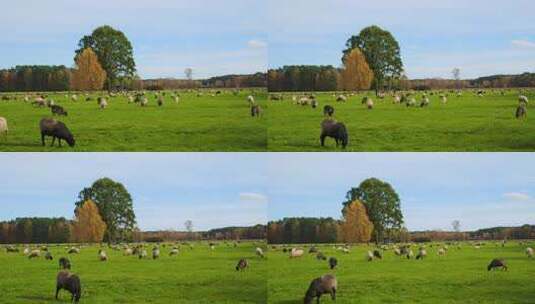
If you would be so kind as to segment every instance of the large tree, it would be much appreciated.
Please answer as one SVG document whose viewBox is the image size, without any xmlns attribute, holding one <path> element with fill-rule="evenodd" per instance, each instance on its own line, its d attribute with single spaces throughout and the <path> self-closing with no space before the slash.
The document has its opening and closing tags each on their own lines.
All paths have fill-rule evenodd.
<svg viewBox="0 0 535 304">
<path fill-rule="evenodd" d="M 134 77 L 136 71 L 132 45 L 123 32 L 106 25 L 96 28 L 91 35 L 84 36 L 78 43 L 79 49 L 76 50 L 75 61 L 77 61 L 77 57 L 87 48 L 91 48 L 97 55 L 102 68 L 106 71 L 107 77 L 106 86 L 108 90 L 112 89 L 123 78 L 128 79 Z"/>
<path fill-rule="evenodd" d="M 114 181 L 108 178 L 101 178 L 96 181 L 89 187 L 83 189 L 78 196 L 77 207 L 81 207 L 86 201 L 91 200 L 97 205 L 101 216 L 107 226 L 106 232 L 104 238 L 109 242 L 113 242 L 126 239 L 131 236 L 136 224 L 135 214 L 133 208 L 133 202 L 131 196 L 123 184 Z"/>
<path fill-rule="evenodd" d="M 342 242 L 353 243 L 369 242 L 371 238 L 373 229 L 373 223 L 369 219 L 365 206 L 359 201 L 354 201 L 345 205 L 342 211 L 343 219 L 340 225 L 340 230 L 341 234 L 340 239 Z"/>
<path fill-rule="evenodd" d="M 344 57 L 343 63 L 343 67 L 340 74 L 340 85 L 341 89 L 350 91 L 355 90 L 367 90 L 370 88 L 373 78 L 373 73 L 368 64 L 362 52 L 358 49 L 354 49 L 347 53 Z"/>
<path fill-rule="evenodd" d="M 97 206 L 94 202 L 88 200 L 75 210 L 75 219 L 72 225 L 72 237 L 75 242 L 84 242 L 97 243 L 102 242 L 106 228 L 106 224 L 102 219 Z"/>
<path fill-rule="evenodd" d="M 363 203 L 366 208 L 368 216 L 374 227 L 374 237 L 376 242 L 380 242 L 384 240 L 385 234 L 393 230 L 397 230 L 401 228 L 403 223 L 403 217 L 400 206 L 400 199 L 397 193 L 389 183 L 380 180 L 376 178 L 370 178 L 365 180 L 356 188 L 351 188 L 346 195 L 346 200 L 343 204 L 346 206 L 357 200 Z"/>
<path fill-rule="evenodd" d="M 358 48 L 362 51 L 368 63 L 374 74 L 374 87 L 377 93 L 383 86 L 386 80 L 392 80 L 399 77 L 403 70 L 403 66 L 400 53 L 400 48 L 398 43 L 391 33 L 374 25 L 363 29 L 357 36 L 353 36 L 348 39 L 346 43 L 346 48 L 342 60 L 354 49 Z"/>
<path fill-rule="evenodd" d="M 85 48 L 76 59 L 76 68 L 72 71 L 71 82 L 71 89 L 76 90 L 87 91 L 102 90 L 106 78 L 106 73 L 99 62 L 98 58 L 94 51 L 90 48 Z"/>
</svg>

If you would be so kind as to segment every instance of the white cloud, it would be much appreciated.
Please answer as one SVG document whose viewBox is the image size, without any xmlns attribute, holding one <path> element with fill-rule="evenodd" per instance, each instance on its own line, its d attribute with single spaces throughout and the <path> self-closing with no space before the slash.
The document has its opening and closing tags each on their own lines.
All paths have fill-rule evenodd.
<svg viewBox="0 0 535 304">
<path fill-rule="evenodd" d="M 263 203 L 267 203 L 268 199 L 267 196 L 264 195 L 259 193 L 247 192 L 243 192 L 239 194 L 240 201 L 245 201 Z"/>
<path fill-rule="evenodd" d="M 249 48 L 265 48 L 267 47 L 267 43 L 265 41 L 254 39 L 250 40 L 249 40 L 247 44 Z"/>
<path fill-rule="evenodd" d="M 531 196 L 525 193 L 519 192 L 511 192 L 503 194 L 503 197 L 509 200 L 516 201 L 526 201 L 531 199 Z"/>
<path fill-rule="evenodd" d="M 535 42 L 530 41 L 526 40 L 512 40 L 511 43 L 513 46 L 525 48 L 535 49 Z"/>
</svg>

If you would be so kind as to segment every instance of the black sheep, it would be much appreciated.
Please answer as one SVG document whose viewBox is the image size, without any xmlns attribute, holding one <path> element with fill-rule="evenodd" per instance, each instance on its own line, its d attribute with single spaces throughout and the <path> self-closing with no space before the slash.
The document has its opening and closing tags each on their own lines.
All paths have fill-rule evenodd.
<svg viewBox="0 0 535 304">
<path fill-rule="evenodd" d="M 524 104 L 522 104 L 517 107 L 516 113 L 515 115 L 517 119 L 524 118 L 527 116 L 527 110 Z"/>
<path fill-rule="evenodd" d="M 73 301 L 76 303 L 78 303 L 81 297 L 81 285 L 79 277 L 77 275 L 69 273 L 68 271 L 60 271 L 57 276 L 56 293 L 55 298 L 58 299 L 59 290 L 63 289 L 67 290 L 71 293 L 72 297 L 71 298 L 71 302 Z"/>
<path fill-rule="evenodd" d="M 323 253 L 321 252 L 319 252 L 316 254 L 316 258 L 319 260 L 325 260 L 327 259 Z"/>
<path fill-rule="evenodd" d="M 253 117 L 257 116 L 255 117 L 260 117 L 262 110 L 260 106 L 258 105 L 255 105 L 251 106 L 251 116 Z"/>
<path fill-rule="evenodd" d="M 334 114 L 334 109 L 333 107 L 329 105 L 325 105 L 323 109 L 324 116 L 325 115 L 326 115 L 330 117 Z"/>
<path fill-rule="evenodd" d="M 496 268 L 500 268 L 505 271 L 508 270 L 507 266 L 504 260 L 500 259 L 493 259 L 489 265 L 488 264 L 488 268 L 487 266 L 488 271 L 492 270 Z"/>
<path fill-rule="evenodd" d="M 43 118 L 40 122 L 40 127 L 42 142 L 43 147 L 45 144 L 45 136 L 52 136 L 53 138 L 51 146 L 53 146 L 57 137 L 59 147 L 61 147 L 61 141 L 62 139 L 66 141 L 70 147 L 74 147 L 75 143 L 74 137 L 65 124 L 52 118 Z"/>
<path fill-rule="evenodd" d="M 309 287 L 305 295 L 304 302 L 306 304 L 311 304 L 314 298 L 317 298 L 317 303 L 320 303 L 320 297 L 324 294 L 330 294 L 332 299 L 332 300 L 336 300 L 337 280 L 333 275 L 328 274 L 321 277 L 315 279 L 311 282 Z"/>
<path fill-rule="evenodd" d="M 61 257 L 59 260 L 59 265 L 60 269 L 71 269 L 71 264 L 69 260 L 70 259 L 64 258 L 66 257 Z"/>
<path fill-rule="evenodd" d="M 50 107 L 53 115 L 60 115 L 66 116 L 68 115 L 67 111 L 65 111 L 63 107 L 57 105 L 53 105 Z"/>
<path fill-rule="evenodd" d="M 340 142 L 342 146 L 345 149 L 348 143 L 348 136 L 346 128 L 343 123 L 339 123 L 331 119 L 325 119 L 321 124 L 322 131 L 320 137 L 321 146 L 324 146 L 325 137 L 329 137 L 334 138 L 336 142 L 337 148 Z"/>
<path fill-rule="evenodd" d="M 374 257 L 380 259 L 382 259 L 382 256 L 380 251 L 378 250 L 374 250 L 373 253 Z"/>
<path fill-rule="evenodd" d="M 248 261 L 245 259 L 240 259 L 236 267 L 236 271 L 240 271 L 241 269 L 241 271 L 245 270 L 248 266 Z"/>
<path fill-rule="evenodd" d="M 329 260 L 329 265 L 331 270 L 335 268 L 337 265 L 337 259 L 333 257 L 330 257 Z"/>
</svg>

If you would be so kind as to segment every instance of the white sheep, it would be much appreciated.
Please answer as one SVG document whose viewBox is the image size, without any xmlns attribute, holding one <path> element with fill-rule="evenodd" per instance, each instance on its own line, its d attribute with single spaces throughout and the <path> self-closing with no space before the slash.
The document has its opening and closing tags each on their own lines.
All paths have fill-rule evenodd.
<svg viewBox="0 0 535 304">
<path fill-rule="evenodd" d="M 101 250 L 99 252 L 99 257 L 100 261 L 107 261 L 108 259 L 108 258 L 105 251 Z"/>
<path fill-rule="evenodd" d="M 347 97 L 344 95 L 338 95 L 336 99 L 337 102 L 345 102 L 343 103 L 347 102 Z"/>
<path fill-rule="evenodd" d="M 445 95 L 441 95 L 440 98 L 442 104 L 446 104 L 447 102 L 447 97 Z"/>
<path fill-rule="evenodd" d="M 8 132 L 8 128 L 7 119 L 3 117 L 0 117 L 0 134 L 4 133 L 7 138 Z"/>
<path fill-rule="evenodd" d="M 374 258 L 373 252 L 369 250 L 368 250 L 365 256 L 365 257 L 367 260 L 368 261 L 372 261 Z"/>
<path fill-rule="evenodd" d="M 518 102 L 522 104 L 523 102 L 526 106 L 527 105 L 529 101 L 527 97 L 523 95 L 520 95 L 518 100 L 520 101 Z"/>
<path fill-rule="evenodd" d="M 438 255 L 441 256 L 445 255 L 446 253 L 445 249 L 444 248 L 440 248 L 438 251 Z"/>
<path fill-rule="evenodd" d="M 529 247 L 526 249 L 526 253 L 529 258 L 532 258 L 534 256 L 534 252 L 533 248 Z"/>
<path fill-rule="evenodd" d="M 77 101 L 78 100 L 78 96 L 74 94 L 71 96 L 71 100 L 73 101 Z"/>
<path fill-rule="evenodd" d="M 257 255 L 262 258 L 266 257 L 264 255 L 264 254 L 263 250 L 261 248 L 257 247 L 256 250 L 256 255 Z"/>
<path fill-rule="evenodd" d="M 300 249 L 292 248 L 290 255 L 290 258 L 300 257 L 303 256 L 304 252 L 304 250 Z"/>
<path fill-rule="evenodd" d="M 105 109 L 108 105 L 107 100 L 105 98 L 101 97 L 98 100 L 98 102 L 100 109 Z"/>
</svg>

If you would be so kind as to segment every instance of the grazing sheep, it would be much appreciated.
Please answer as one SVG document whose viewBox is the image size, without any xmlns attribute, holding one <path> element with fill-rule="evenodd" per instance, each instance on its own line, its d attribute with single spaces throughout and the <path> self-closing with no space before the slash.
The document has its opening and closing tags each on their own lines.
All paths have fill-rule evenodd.
<svg viewBox="0 0 535 304">
<path fill-rule="evenodd" d="M 533 248 L 529 247 L 526 249 L 526 253 L 529 258 L 532 258 L 534 256 L 534 252 Z"/>
<path fill-rule="evenodd" d="M 335 268 L 336 267 L 338 263 L 336 258 L 332 257 L 330 257 L 328 262 L 329 264 L 329 266 L 331 270 Z"/>
<path fill-rule="evenodd" d="M 327 259 L 325 255 L 321 252 L 318 252 L 316 255 L 316 259 L 319 260 L 325 260 Z"/>
<path fill-rule="evenodd" d="M 261 109 L 260 105 L 252 105 L 251 108 L 251 116 L 253 117 L 257 116 L 255 117 L 260 117 L 262 113 L 262 109 Z"/>
<path fill-rule="evenodd" d="M 500 259 L 493 259 L 487 267 L 488 271 L 498 268 L 502 268 L 500 269 L 507 271 L 508 269 L 506 264 L 504 260 Z"/>
<path fill-rule="evenodd" d="M 247 101 L 251 107 L 252 106 L 255 104 L 255 100 L 253 96 L 252 95 L 248 95 L 250 96 L 247 96 Z"/>
<path fill-rule="evenodd" d="M 80 280 L 78 276 L 67 271 L 64 270 L 59 272 L 57 276 L 56 293 L 55 298 L 58 299 L 59 290 L 64 289 L 70 292 L 72 296 L 70 301 L 73 302 L 78 303 L 81 297 L 81 285 Z"/>
<path fill-rule="evenodd" d="M 129 256 L 133 254 L 133 252 L 131 248 L 126 248 L 123 253 L 124 256 Z"/>
<path fill-rule="evenodd" d="M 178 255 L 179 251 L 177 248 L 174 248 L 170 251 L 169 256 Z"/>
<path fill-rule="evenodd" d="M 444 248 L 440 248 L 437 253 L 438 253 L 439 256 L 442 256 L 446 254 L 446 250 Z"/>
<path fill-rule="evenodd" d="M 33 106 L 36 107 L 44 107 L 46 106 L 46 102 L 43 98 L 39 97 L 35 99 L 32 103 Z"/>
<path fill-rule="evenodd" d="M 290 253 L 290 258 L 294 258 L 303 256 L 304 252 L 304 250 L 300 249 L 292 248 L 291 252 Z"/>
<path fill-rule="evenodd" d="M 45 255 L 45 259 L 48 260 L 53 260 L 53 257 L 51 253 L 47 251 L 46 251 Z"/>
<path fill-rule="evenodd" d="M 105 98 L 101 97 L 99 97 L 98 100 L 98 104 L 100 108 L 101 109 L 105 109 L 108 105 L 107 100 Z"/>
<path fill-rule="evenodd" d="M 130 95 L 129 97 L 128 95 L 128 103 L 133 103 L 135 101 L 134 97 Z"/>
<path fill-rule="evenodd" d="M 348 136 L 346 128 L 343 123 L 339 123 L 334 120 L 330 119 L 324 119 L 321 124 L 321 129 L 322 127 L 320 138 L 321 146 L 324 147 L 325 138 L 330 137 L 335 139 L 336 144 L 337 148 L 340 142 L 344 150 L 348 143 Z"/>
<path fill-rule="evenodd" d="M 71 264 L 69 259 L 64 257 L 61 257 L 59 260 L 59 268 L 62 269 L 71 269 Z"/>
<path fill-rule="evenodd" d="M 425 249 L 421 248 L 420 248 L 417 256 L 416 257 L 417 260 L 421 259 L 423 260 L 427 255 L 427 251 Z"/>
<path fill-rule="evenodd" d="M 402 254 L 400 249 L 398 248 L 396 248 L 395 247 L 394 252 L 396 256 L 401 256 Z"/>
<path fill-rule="evenodd" d="M 523 104 L 527 106 L 527 105 L 529 101 L 527 97 L 523 95 L 520 95 L 518 101 L 519 99 L 519 104 Z"/>
<path fill-rule="evenodd" d="M 51 146 L 53 146 L 57 137 L 59 147 L 61 147 L 61 141 L 62 139 L 66 141 L 71 148 L 75 145 L 75 140 L 72 134 L 63 122 L 56 120 L 52 118 L 43 118 L 40 122 L 41 137 L 42 141 L 42 145 L 45 146 L 45 136 L 52 136 L 53 138 Z"/>
<path fill-rule="evenodd" d="M 54 100 L 50 99 L 46 101 L 46 103 L 47 107 L 51 107 L 55 105 L 55 104 Z"/>
<path fill-rule="evenodd" d="M 107 261 L 108 259 L 108 258 L 105 251 L 101 250 L 99 250 L 99 257 L 100 261 Z"/>
<path fill-rule="evenodd" d="M 9 253 L 14 253 L 19 252 L 19 249 L 13 246 L 14 245 L 10 245 L 6 247 L 6 252 Z"/>
<path fill-rule="evenodd" d="M 174 96 L 174 100 L 176 104 L 177 103 L 178 104 L 180 100 L 180 97 L 178 96 Z"/>
<path fill-rule="evenodd" d="M 299 99 L 297 103 L 299 105 L 306 106 L 304 105 L 309 105 L 311 101 L 312 100 L 307 97 L 303 97 Z"/>
<path fill-rule="evenodd" d="M 447 97 L 445 95 L 441 95 L 440 98 L 442 104 L 446 104 L 447 102 Z"/>
<path fill-rule="evenodd" d="M 7 119 L 3 117 L 0 117 L 0 134 L 2 134 L 3 133 L 7 138 L 8 132 L 8 128 Z"/>
<path fill-rule="evenodd" d="M 336 99 L 337 102 L 345 102 L 343 103 L 347 102 L 347 97 L 344 95 L 338 95 Z"/>
<path fill-rule="evenodd" d="M 261 248 L 257 247 L 256 250 L 256 255 L 262 258 L 266 257 L 265 256 L 263 250 Z"/>
<path fill-rule="evenodd" d="M 325 115 L 331 117 L 334 113 L 334 109 L 333 107 L 329 105 L 325 105 L 323 109 L 324 117 Z"/>
<path fill-rule="evenodd" d="M 372 108 L 373 110 L 374 104 L 374 103 L 372 99 L 368 97 L 365 97 L 366 101 L 366 103 L 365 101 L 367 109 L 371 110 Z"/>
<path fill-rule="evenodd" d="M 246 269 L 249 265 L 248 261 L 245 259 L 240 259 L 236 267 L 235 266 L 236 271 L 242 271 Z"/>
<path fill-rule="evenodd" d="M 71 247 L 68 251 L 68 254 L 78 254 L 80 253 L 80 249 L 79 249 L 75 247 Z"/>
<path fill-rule="evenodd" d="M 367 261 L 373 261 L 374 257 L 374 255 L 372 251 L 367 251 L 366 256 Z"/>
<path fill-rule="evenodd" d="M 147 257 L 147 251 L 145 249 L 141 249 L 143 250 L 140 250 L 138 255 L 139 259 L 142 259 Z"/>
<path fill-rule="evenodd" d="M 78 96 L 73 94 L 71 97 L 72 102 L 73 101 L 77 101 L 78 100 Z"/>
<path fill-rule="evenodd" d="M 409 249 L 406 255 L 407 259 L 411 259 L 414 255 L 413 251 L 410 249 Z"/>
<path fill-rule="evenodd" d="M 152 250 L 152 255 L 153 259 L 158 259 L 160 255 L 160 251 L 158 247 L 154 247 Z"/>
<path fill-rule="evenodd" d="M 313 280 L 312 281 L 305 295 L 304 300 L 304 304 L 311 304 L 314 298 L 316 298 L 318 303 L 320 303 L 320 297 L 324 294 L 330 294 L 333 301 L 336 300 L 337 281 L 334 275 L 327 274 Z"/>
<path fill-rule="evenodd" d="M 158 106 L 162 106 L 163 105 L 164 97 L 161 95 L 159 95 L 157 101 Z"/>
<path fill-rule="evenodd" d="M 38 250 L 32 250 L 28 256 L 29 259 L 36 258 L 36 257 L 40 257 L 40 251 Z"/>
<path fill-rule="evenodd" d="M 317 100 L 316 99 L 312 99 L 311 103 L 311 107 L 315 109 L 316 108 L 320 105 L 319 104 Z"/>
<path fill-rule="evenodd" d="M 399 95 L 395 95 L 393 101 L 394 104 L 398 104 L 401 103 L 401 97 Z"/>
<path fill-rule="evenodd" d="M 148 105 L 148 99 L 146 97 L 142 97 L 140 102 L 140 106 L 144 107 Z"/>
<path fill-rule="evenodd" d="M 527 116 L 527 106 L 526 108 L 525 104 L 522 103 L 517 107 L 516 111 L 515 116 L 517 119 L 526 118 Z"/>
<path fill-rule="evenodd" d="M 425 107 L 429 105 L 430 101 L 428 97 L 424 96 L 421 101 L 420 106 L 421 107 Z"/>
<path fill-rule="evenodd" d="M 23 251 L 23 254 L 26 255 L 30 254 L 30 250 L 27 246 Z"/>
<path fill-rule="evenodd" d="M 66 116 L 68 115 L 67 111 L 64 110 L 64 108 L 58 105 L 53 105 L 50 107 L 53 115 L 60 115 Z"/>
<path fill-rule="evenodd" d="M 373 255 L 375 258 L 382 259 L 382 255 L 380 251 L 378 250 L 374 250 L 373 253 Z"/>
</svg>

